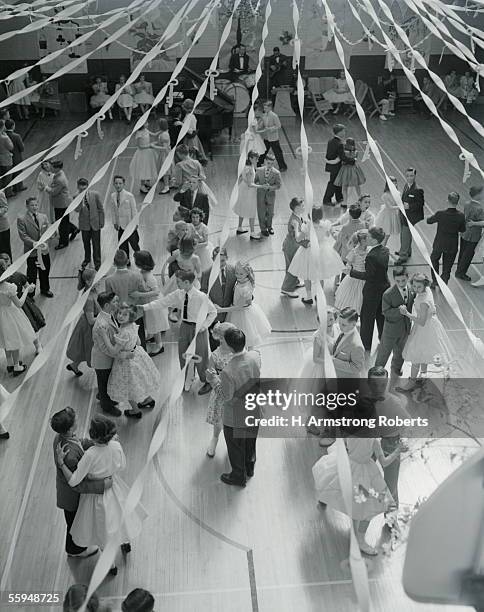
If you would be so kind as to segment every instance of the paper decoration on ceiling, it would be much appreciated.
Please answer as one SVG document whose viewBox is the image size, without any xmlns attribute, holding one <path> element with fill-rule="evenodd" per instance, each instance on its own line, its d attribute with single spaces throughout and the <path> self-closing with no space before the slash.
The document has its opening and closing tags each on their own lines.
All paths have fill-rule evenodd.
<svg viewBox="0 0 484 612">
<path fill-rule="evenodd" d="M 131 53 L 131 69 L 134 69 L 138 64 L 146 55 L 159 41 L 172 17 L 167 10 L 152 10 L 145 19 L 133 26 L 129 33 L 130 47 L 137 50 Z M 174 51 L 167 52 L 162 48 L 161 52 L 156 59 L 149 63 L 144 70 L 147 72 L 169 72 L 173 71 L 176 65 L 176 55 Z"/>
<path fill-rule="evenodd" d="M 70 20 L 65 20 L 57 22 L 53 25 L 45 27 L 38 31 L 39 57 L 43 58 L 51 53 L 67 47 L 77 38 L 82 36 L 83 32 L 80 28 L 80 23 Z M 68 64 L 74 59 L 81 57 L 86 53 L 85 45 L 82 44 L 73 48 L 69 51 L 62 53 L 53 60 L 41 66 L 41 71 L 47 74 L 51 74 L 62 68 Z M 71 73 L 87 73 L 87 62 L 81 62 Z M 54 13 L 60 12 L 64 8 L 61 6 L 54 8 Z"/>
<path fill-rule="evenodd" d="M 388 3 L 389 8 L 392 13 L 395 20 L 406 33 L 413 47 L 417 47 L 428 64 L 430 59 L 431 45 L 431 38 L 429 30 L 423 22 L 407 5 L 403 0 L 394 0 Z M 378 15 L 381 24 L 389 37 L 400 52 L 402 60 L 407 68 L 414 70 L 412 53 L 407 51 L 406 47 L 393 24 L 389 23 L 388 19 L 380 8 Z M 384 67 L 389 67 L 387 63 Z"/>
<path fill-rule="evenodd" d="M 232 23 L 232 28 L 226 45 L 220 55 L 220 62 L 221 70 L 228 70 L 232 47 L 240 43 L 246 46 L 249 62 L 250 69 L 254 71 L 258 61 L 258 52 L 262 35 L 263 19 L 263 12 L 260 6 L 261 3 L 256 0 L 244 0 L 240 5 L 239 9 L 235 13 L 235 18 Z M 219 32 L 223 30 L 232 12 L 234 0 L 223 0 L 221 5 L 218 10 L 218 26 Z"/>
<path fill-rule="evenodd" d="M 319 0 L 312 0 L 303 7 L 301 15 L 302 49 L 302 53 L 305 57 L 305 68 L 309 70 L 314 69 L 336 69 L 341 68 L 340 62 L 336 53 L 334 42 L 328 34 L 328 26 L 326 16 Z M 338 23 L 344 23 L 344 3 L 335 4 L 334 10 L 338 18 Z"/>
</svg>

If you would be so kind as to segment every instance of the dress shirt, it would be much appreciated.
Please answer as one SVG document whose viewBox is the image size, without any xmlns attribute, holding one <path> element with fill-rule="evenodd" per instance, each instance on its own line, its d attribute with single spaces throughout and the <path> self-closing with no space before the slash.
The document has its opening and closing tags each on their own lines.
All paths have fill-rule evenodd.
<svg viewBox="0 0 484 612">
<path fill-rule="evenodd" d="M 239 56 L 239 68 L 242 70 L 244 67 L 244 56 Z"/>
<path fill-rule="evenodd" d="M 270 142 L 279 141 L 279 133 L 278 131 L 281 127 L 281 123 L 277 114 L 272 111 L 266 113 L 263 120 L 265 129 L 264 134 L 264 139 Z"/>
<path fill-rule="evenodd" d="M 119 194 L 116 191 L 111 194 L 111 207 L 113 224 L 118 226 L 120 228 L 124 230 L 137 213 L 136 201 L 133 194 L 124 189 Z M 119 196 L 119 206 L 118 203 L 118 194 Z"/>
<path fill-rule="evenodd" d="M 217 315 L 217 310 L 206 294 L 192 286 L 188 292 L 187 323 L 197 323 L 198 315 L 206 303 L 207 309 L 207 316 L 203 325 L 208 328 L 215 320 Z M 184 290 L 177 289 L 165 296 L 157 299 L 141 307 L 145 312 L 152 309 L 156 309 L 160 307 L 173 307 L 183 312 L 186 293 Z"/>
<path fill-rule="evenodd" d="M 198 189 L 194 191 L 191 191 L 190 189 L 191 197 L 191 201 L 193 207 L 198 193 Z"/>
<path fill-rule="evenodd" d="M 398 289 L 400 293 L 405 304 L 406 304 L 409 296 L 409 292 L 408 287 L 403 288 L 398 287 Z"/>
</svg>

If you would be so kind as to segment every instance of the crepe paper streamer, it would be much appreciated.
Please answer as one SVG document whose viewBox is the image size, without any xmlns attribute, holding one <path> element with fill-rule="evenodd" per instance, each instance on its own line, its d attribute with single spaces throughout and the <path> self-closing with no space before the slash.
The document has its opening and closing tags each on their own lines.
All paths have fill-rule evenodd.
<svg viewBox="0 0 484 612">
<path fill-rule="evenodd" d="M 369 143 L 367 141 L 366 145 L 365 150 L 362 157 L 361 161 L 364 162 L 365 162 L 371 158 L 370 149 Z"/>
<path fill-rule="evenodd" d="M 37 253 L 36 264 L 36 266 L 42 270 L 44 270 L 46 269 L 44 264 L 42 256 L 43 250 L 42 250 L 39 245 L 36 249 Z"/>
<path fill-rule="evenodd" d="M 190 353 L 186 352 L 182 356 L 185 361 L 188 362 L 192 361 L 194 363 L 201 363 L 202 361 L 202 357 L 194 353 Z"/>
<path fill-rule="evenodd" d="M 400 65 L 410 82 L 419 92 L 423 100 L 431 112 L 439 121 L 443 129 L 447 135 L 459 148 L 461 152 L 470 162 L 473 167 L 484 177 L 484 174 L 479 165 L 474 155 L 462 146 L 453 128 L 440 116 L 434 103 L 428 95 L 423 92 L 415 76 L 405 65 L 401 59 L 398 51 L 393 43 L 380 25 L 379 27 L 390 51 Z M 395 22 L 395 28 L 404 41 L 409 46 L 414 57 L 416 56 L 421 64 L 427 68 L 429 75 L 440 88 L 450 97 L 451 95 L 446 89 L 441 79 L 436 76 L 433 72 L 429 70 L 424 59 L 418 51 L 413 50 L 407 36 L 401 27 Z M 484 135 L 484 129 L 475 121 L 472 123 L 470 118 L 461 104 L 457 103 L 457 99 L 452 95 L 452 100 L 458 109 L 463 111 L 463 113 L 482 135 Z M 376 17 L 376 13 L 371 3 L 367 0 L 362 0 L 361 4 L 365 4 L 364 9 L 374 20 Z M 377 0 L 385 14 L 391 18 L 392 14 L 390 10 L 383 0 Z"/>
<path fill-rule="evenodd" d="M 481 30 L 473 27 L 465 23 L 461 17 L 445 4 L 441 2 L 435 2 L 435 0 L 425 0 L 425 3 L 432 7 L 434 10 L 442 15 L 446 15 L 450 23 L 458 30 L 464 34 L 471 35 L 469 34 L 474 34 L 476 43 L 483 48 L 482 39 L 484 36 Z M 427 11 L 427 14 L 431 15 L 431 11 Z"/>
<path fill-rule="evenodd" d="M 0 8 L 4 10 L 6 16 L 2 15 L 1 19 L 7 19 L 24 15 L 28 16 L 40 14 L 45 10 L 51 10 L 57 7 L 56 6 L 57 2 L 53 2 L 53 6 L 49 6 L 49 2 L 39 2 L 30 4 L 24 3 L 16 5 L 8 4 L 2 4 Z M 83 3 L 79 3 L 78 0 L 67 0 L 62 3 L 62 7 L 66 7 L 74 5 L 82 5 Z M 34 4 L 43 7 L 39 10 L 33 10 Z M 5 11 L 13 11 L 15 14 L 8 13 Z"/>
<path fill-rule="evenodd" d="M 358 116 L 367 136 L 367 140 L 378 164 L 381 169 L 386 182 L 389 186 L 390 191 L 402 214 L 407 217 L 406 211 L 403 205 L 400 193 L 395 187 L 385 169 L 378 145 L 368 130 L 367 122 L 365 113 L 357 98 L 353 79 L 348 71 L 345 67 L 345 53 L 339 40 L 335 35 L 335 43 L 336 51 L 344 69 L 346 81 L 353 97 L 355 101 L 355 106 Z M 482 348 L 482 344 L 469 328 L 454 295 L 438 274 L 436 274 L 436 280 L 442 293 L 447 301 L 450 307 L 455 313 L 461 322 L 474 350 L 475 356 L 484 362 L 484 351 Z M 413 240 L 431 269 L 433 269 L 429 252 L 418 230 L 409 222 L 408 225 Z M 327 13 L 329 13 L 330 9 L 326 0 L 321 0 Z"/>
<path fill-rule="evenodd" d="M 175 88 L 179 83 L 178 79 L 171 79 L 169 83 L 169 90 L 167 99 L 168 107 L 170 109 L 173 105 L 174 86 Z"/>
<path fill-rule="evenodd" d="M 101 122 L 105 120 L 105 115 L 100 115 L 102 116 L 98 116 L 96 122 L 97 128 L 97 132 L 100 139 L 103 140 L 104 136 L 104 132 L 102 130 L 101 126 Z"/>
<path fill-rule="evenodd" d="M 298 146 L 295 151 L 296 156 L 298 157 L 302 157 L 303 155 L 301 146 Z M 313 151 L 312 147 L 308 145 L 307 150 L 308 155 L 310 155 Z"/>
<path fill-rule="evenodd" d="M 484 138 L 484 129 L 480 122 L 477 121 L 469 115 L 461 101 L 455 96 L 448 91 L 440 76 L 433 72 L 428 66 L 423 56 L 416 50 L 412 46 L 405 31 L 397 24 L 395 24 L 395 29 L 401 37 L 404 42 L 409 48 L 408 52 L 411 53 L 413 58 L 417 60 L 422 67 L 427 70 L 429 76 L 433 81 L 447 96 L 457 110 L 465 116 L 474 129 L 478 132 L 480 136 Z M 382 0 L 378 0 L 382 9 L 389 17 L 394 17 L 386 4 Z"/>
<path fill-rule="evenodd" d="M 217 95 L 217 90 L 215 86 L 215 78 L 219 76 L 220 72 L 217 70 L 206 70 L 205 72 L 205 76 L 209 77 L 209 96 L 212 101 L 214 100 L 216 93 Z"/>
<path fill-rule="evenodd" d="M 85 131 L 78 135 L 77 140 L 74 156 L 74 159 L 77 160 L 82 154 L 82 139 L 88 137 L 88 133 L 89 132 Z"/>
</svg>

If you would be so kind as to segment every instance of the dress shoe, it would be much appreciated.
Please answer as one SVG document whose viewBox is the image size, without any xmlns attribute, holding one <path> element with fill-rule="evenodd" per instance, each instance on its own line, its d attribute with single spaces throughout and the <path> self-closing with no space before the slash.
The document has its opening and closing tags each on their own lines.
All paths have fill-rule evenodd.
<svg viewBox="0 0 484 612">
<path fill-rule="evenodd" d="M 198 395 L 204 395 L 210 392 L 212 389 L 211 385 L 209 383 L 205 382 L 198 392 Z"/>
<path fill-rule="evenodd" d="M 126 418 L 140 419 L 142 418 L 142 414 L 141 411 L 135 411 L 131 409 L 127 409 L 125 410 L 124 411 L 124 416 L 128 417 Z"/>
<path fill-rule="evenodd" d="M 79 370 L 75 370 L 70 363 L 66 367 L 67 370 L 72 372 L 75 376 L 79 377 L 83 375 L 83 372 Z"/>
<path fill-rule="evenodd" d="M 112 416 L 117 416 L 115 417 L 121 416 L 122 412 L 117 407 L 113 406 L 105 406 L 107 407 L 102 407 L 103 412 Z"/>
<path fill-rule="evenodd" d="M 252 478 L 254 475 L 254 466 L 251 467 L 247 468 L 246 469 L 246 474 L 248 478 Z"/>
<path fill-rule="evenodd" d="M 0 439 L 5 440 L 10 438 L 10 435 L 8 431 L 4 431 L 6 432 L 0 433 Z"/>
<path fill-rule="evenodd" d="M 268 237 L 270 234 L 268 230 L 262 230 L 261 233 L 262 236 Z"/>
<path fill-rule="evenodd" d="M 143 402 L 138 403 L 137 405 L 139 409 L 150 409 L 154 408 L 156 403 L 154 399 L 150 398 L 151 399 L 148 399 Z"/>
<path fill-rule="evenodd" d="M 291 298 L 298 298 L 299 296 L 297 293 L 281 290 L 281 295 Z"/>
<path fill-rule="evenodd" d="M 120 548 L 123 554 L 127 554 L 131 552 L 132 548 L 130 543 L 123 543 Z"/>
<path fill-rule="evenodd" d="M 220 478 L 220 479 L 224 484 L 242 487 L 243 489 L 246 485 L 246 482 L 233 480 L 230 474 L 222 474 Z"/>
<path fill-rule="evenodd" d="M 15 365 L 12 370 L 11 374 L 13 377 L 17 377 L 23 374 L 27 369 L 27 365 L 23 364 L 22 364 L 18 366 L 18 369 Z"/>
<path fill-rule="evenodd" d="M 295 287 L 297 289 L 302 288 L 304 287 L 304 283 L 299 281 L 298 282 Z"/>
<path fill-rule="evenodd" d="M 302 298 L 302 304 L 310 306 L 314 304 L 314 303 L 313 299 L 310 299 Z"/>
<path fill-rule="evenodd" d="M 54 295 L 50 290 L 45 292 L 41 292 L 41 295 L 48 298 L 53 298 L 54 296 Z"/>
<path fill-rule="evenodd" d="M 75 239 L 80 232 L 80 230 L 76 228 L 76 229 L 71 232 L 69 240 L 72 241 Z"/>
<path fill-rule="evenodd" d="M 165 350 L 163 346 L 158 349 L 158 350 L 153 352 L 149 352 L 149 356 L 152 357 L 156 356 L 157 355 L 162 354 L 164 351 Z"/>
<path fill-rule="evenodd" d="M 65 248 L 69 245 L 67 244 L 63 244 L 62 243 L 58 244 L 55 248 L 55 250 L 60 250 Z"/>
<path fill-rule="evenodd" d="M 251 232 L 250 236 L 250 240 L 254 240 L 259 241 L 261 240 L 261 235 L 259 234 L 252 234 Z"/>
<path fill-rule="evenodd" d="M 68 553 L 68 557 L 77 558 L 87 558 L 93 556 L 99 552 L 99 547 L 97 546 L 88 546 L 85 550 L 80 553 L 74 554 Z"/>
<path fill-rule="evenodd" d="M 240 235 L 248 233 L 248 230 L 237 229 L 236 231 L 236 235 Z"/>
<path fill-rule="evenodd" d="M 309 425 L 306 427 L 306 431 L 310 434 L 315 436 L 319 436 L 321 432 L 320 431 L 315 425 Z"/>
<path fill-rule="evenodd" d="M 476 281 L 471 283 L 471 286 L 476 287 L 480 287 L 484 286 L 484 276 L 481 277 L 481 278 Z"/>
<path fill-rule="evenodd" d="M 406 264 L 408 260 L 407 259 L 403 259 L 399 258 L 394 263 L 394 265 L 398 266 Z"/>
<path fill-rule="evenodd" d="M 466 274 L 457 274 L 456 272 L 455 277 L 456 278 L 461 280 L 470 281 L 472 280 L 471 277 Z"/>
<path fill-rule="evenodd" d="M 268 229 L 268 231 L 270 235 L 274 235 L 274 231 L 272 227 Z"/>
</svg>

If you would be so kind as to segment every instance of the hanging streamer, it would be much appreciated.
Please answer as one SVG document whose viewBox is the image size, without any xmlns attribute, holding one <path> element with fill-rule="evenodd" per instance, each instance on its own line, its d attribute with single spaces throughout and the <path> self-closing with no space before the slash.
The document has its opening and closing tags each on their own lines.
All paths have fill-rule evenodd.
<svg viewBox="0 0 484 612">
<path fill-rule="evenodd" d="M 447 5 L 442 2 L 433 0 L 425 0 L 426 5 L 427 4 L 440 14 L 446 16 L 450 23 L 457 29 L 464 34 L 474 34 L 476 38 L 476 43 L 484 49 L 483 41 L 481 40 L 484 36 L 482 30 L 473 27 L 469 25 L 456 13 L 452 9 L 453 7 Z M 430 15 L 432 11 L 425 11 Z"/>
<path fill-rule="evenodd" d="M 179 83 L 180 82 L 176 79 L 171 79 L 169 83 L 169 90 L 167 100 L 167 105 L 170 109 L 173 105 L 174 93 L 174 89 Z"/>
<path fill-rule="evenodd" d="M 102 131 L 101 122 L 105 120 L 105 115 L 102 115 L 97 117 L 97 122 L 96 120 L 97 126 L 97 132 L 100 139 L 103 140 L 104 138 L 104 132 Z"/>
<path fill-rule="evenodd" d="M 78 135 L 77 140 L 74 156 L 74 159 L 77 160 L 82 154 L 82 139 L 88 137 L 88 132 L 86 131 Z"/>
</svg>

